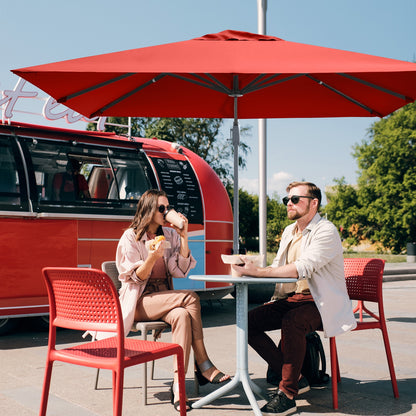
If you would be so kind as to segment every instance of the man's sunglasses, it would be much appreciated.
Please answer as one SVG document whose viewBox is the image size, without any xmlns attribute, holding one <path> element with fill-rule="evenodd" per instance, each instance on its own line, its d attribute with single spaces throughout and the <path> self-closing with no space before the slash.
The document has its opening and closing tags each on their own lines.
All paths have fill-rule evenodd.
<svg viewBox="0 0 416 416">
<path fill-rule="evenodd" d="M 163 205 L 161 205 L 158 207 L 158 211 L 163 214 L 167 211 L 170 210 L 170 206 L 168 205 L 166 206 L 162 204 Z"/>
<path fill-rule="evenodd" d="M 288 202 L 290 201 L 294 204 L 300 203 L 299 202 L 301 197 L 302 198 L 315 199 L 315 197 L 307 196 L 302 196 L 294 195 L 290 197 L 287 197 L 287 196 L 282 199 L 283 203 L 283 204 L 287 206 Z"/>
</svg>

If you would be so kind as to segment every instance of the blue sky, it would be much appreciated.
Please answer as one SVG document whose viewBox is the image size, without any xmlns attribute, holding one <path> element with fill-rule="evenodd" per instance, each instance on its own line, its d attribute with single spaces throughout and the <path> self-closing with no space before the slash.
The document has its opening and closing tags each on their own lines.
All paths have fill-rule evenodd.
<svg viewBox="0 0 416 416">
<path fill-rule="evenodd" d="M 39 0 L 35 2 L 28 0 L 5 1 L 1 8 L 2 51 L 0 61 L 0 90 L 13 89 L 18 80 L 9 70 L 67 59 L 184 40 L 229 29 L 257 32 L 257 0 L 145 0 L 120 0 L 116 2 L 84 0 L 59 1 Z M 266 29 L 268 34 L 292 41 L 353 51 L 407 61 L 416 61 L 416 0 L 313 0 L 268 0 Z M 290 181 L 304 179 L 312 181 L 322 188 L 334 183 L 333 179 L 344 176 L 349 183 L 356 183 L 357 164 L 351 154 L 353 145 L 364 140 L 368 128 L 378 118 L 337 118 L 333 119 L 276 119 L 267 121 L 267 160 L 268 194 L 276 192 L 283 197 L 285 187 Z M 258 173 L 258 149 L 257 120 L 241 120 L 241 126 L 252 126 L 252 134 L 244 139 L 252 149 L 247 161 L 247 169 L 240 171 L 240 186 L 250 192 L 256 192 Z M 50 122 L 39 116 L 16 112 L 12 120 L 68 127 L 64 121 Z M 225 122 L 224 135 L 228 136 L 231 120 Z M 86 123 L 76 123 L 70 127 L 83 129 Z M 32 111 L 41 112 L 42 104 Z"/>
</svg>

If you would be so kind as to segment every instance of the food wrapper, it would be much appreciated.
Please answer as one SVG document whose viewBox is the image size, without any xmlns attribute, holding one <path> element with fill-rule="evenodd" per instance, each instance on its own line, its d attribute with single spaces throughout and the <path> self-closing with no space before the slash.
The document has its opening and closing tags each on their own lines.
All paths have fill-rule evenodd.
<svg viewBox="0 0 416 416">
<path fill-rule="evenodd" d="M 229 255 L 221 254 L 221 258 L 224 264 L 231 264 L 240 265 L 244 264 L 243 260 L 241 259 L 240 255 Z"/>
<path fill-rule="evenodd" d="M 244 264 L 244 260 L 243 262 L 242 257 L 243 256 L 247 259 L 252 262 L 257 266 L 261 266 L 262 260 L 265 257 L 262 255 L 229 255 L 221 254 L 221 258 L 224 264 L 231 264 L 240 265 Z"/>
<path fill-rule="evenodd" d="M 165 239 L 163 239 L 157 243 L 156 249 L 158 248 L 160 244 L 163 244 L 164 249 L 172 248 L 170 242 Z M 148 251 L 152 250 L 151 249 L 151 246 L 154 244 L 157 239 L 154 239 L 146 241 L 145 246 Z"/>
<path fill-rule="evenodd" d="M 239 277 L 242 275 L 241 274 L 234 270 L 231 265 L 242 265 L 245 263 L 241 257 L 244 255 L 227 255 L 223 254 L 221 256 L 223 263 L 228 264 L 230 265 L 230 272 L 233 277 Z M 252 261 L 257 267 L 261 266 L 262 260 L 265 257 L 262 255 L 245 255 L 244 256 L 247 260 Z"/>
</svg>

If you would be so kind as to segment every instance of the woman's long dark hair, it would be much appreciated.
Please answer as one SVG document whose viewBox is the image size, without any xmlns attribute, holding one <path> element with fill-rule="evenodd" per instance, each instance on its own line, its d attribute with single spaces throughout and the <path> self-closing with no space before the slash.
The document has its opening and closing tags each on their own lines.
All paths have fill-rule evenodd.
<svg viewBox="0 0 416 416">
<path fill-rule="evenodd" d="M 167 194 L 163 190 L 151 189 L 145 192 L 141 197 L 138 202 L 136 212 L 132 222 L 129 228 L 133 228 L 136 234 L 136 241 L 140 240 L 146 231 L 148 227 L 152 220 L 154 214 L 158 208 L 158 198 L 162 196 L 167 198 Z M 156 234 L 159 235 L 164 235 L 160 226 Z"/>
</svg>

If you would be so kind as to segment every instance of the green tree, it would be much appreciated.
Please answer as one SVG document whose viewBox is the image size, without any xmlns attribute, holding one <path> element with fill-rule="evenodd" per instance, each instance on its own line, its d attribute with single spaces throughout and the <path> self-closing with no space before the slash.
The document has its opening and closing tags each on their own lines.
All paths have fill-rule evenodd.
<svg viewBox="0 0 416 416">
<path fill-rule="evenodd" d="M 354 155 L 357 159 L 360 172 L 358 197 L 362 212 L 367 218 L 366 232 L 372 241 L 380 241 L 384 247 L 391 249 L 393 253 L 398 253 L 404 250 L 408 241 L 414 241 L 416 233 L 416 103 L 411 103 L 387 117 L 373 124 L 369 131 L 370 140 L 355 146 Z"/>
<path fill-rule="evenodd" d="M 258 205 L 259 203 L 257 195 L 251 194 L 244 190 L 239 189 L 239 232 L 241 245 L 248 250 L 253 251 L 258 251 L 258 228 L 259 218 Z M 227 190 L 233 209 L 234 209 L 233 201 L 234 190 L 231 185 L 227 185 Z"/>
<path fill-rule="evenodd" d="M 357 187 L 347 184 L 344 177 L 334 180 L 336 184 L 332 189 L 326 191 L 327 203 L 323 210 L 329 220 L 333 222 L 339 229 L 341 237 L 351 246 L 357 245 L 361 239 L 361 232 L 364 228 L 366 224 L 366 219 L 362 217 L 358 199 Z"/>
<path fill-rule="evenodd" d="M 207 162 L 218 175 L 225 185 L 229 185 L 232 183 L 233 171 L 233 147 L 231 142 L 231 138 L 223 138 L 221 131 L 223 124 L 223 119 L 216 118 L 212 119 L 198 118 L 131 118 L 131 136 L 146 137 L 150 138 L 153 137 L 171 142 L 175 142 L 189 149 L 197 154 Z M 117 117 L 108 117 L 105 131 L 112 131 L 120 135 L 126 135 L 126 128 L 121 125 L 127 125 L 128 121 L 127 117 L 115 118 Z M 245 142 L 241 139 L 239 151 L 239 166 L 245 168 L 245 157 L 250 149 Z M 242 137 L 250 132 L 250 128 L 244 126 L 241 130 Z M 90 123 L 87 128 L 89 130 L 96 130 L 96 124 Z"/>
<path fill-rule="evenodd" d="M 277 194 L 273 194 L 272 198 L 267 197 L 267 222 L 266 229 L 267 251 L 272 252 L 276 252 L 280 243 L 281 238 L 284 228 L 292 222 L 292 221 L 287 218 L 287 210 L 283 203 L 280 202 L 280 199 Z"/>
<path fill-rule="evenodd" d="M 382 120 L 373 123 L 368 132 L 368 138 L 361 143 L 354 146 L 353 156 L 357 159 L 359 174 L 358 184 L 356 188 L 347 185 L 341 180 L 335 188 L 336 192 L 329 196 L 329 202 L 325 210 L 329 219 L 339 226 L 348 228 L 344 237 L 350 238 L 352 243 L 367 238 L 374 243 L 381 243 L 385 249 L 389 249 L 394 253 L 403 252 L 408 241 L 415 241 L 416 233 L 416 103 L 411 103 Z"/>
<path fill-rule="evenodd" d="M 258 195 L 254 195 L 240 189 L 239 192 L 239 230 L 243 246 L 252 251 L 258 251 L 259 217 L 259 199 Z"/>
</svg>

